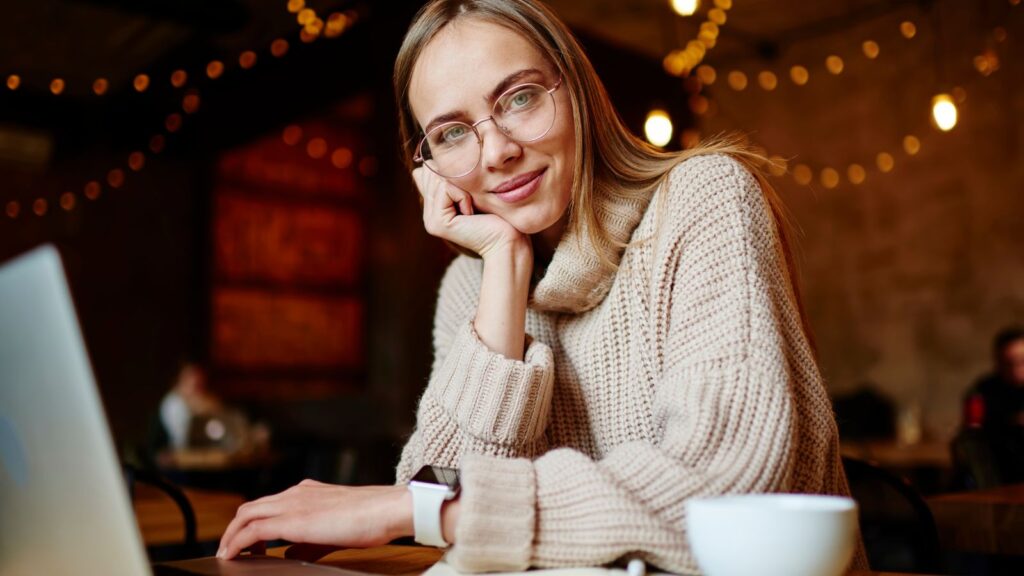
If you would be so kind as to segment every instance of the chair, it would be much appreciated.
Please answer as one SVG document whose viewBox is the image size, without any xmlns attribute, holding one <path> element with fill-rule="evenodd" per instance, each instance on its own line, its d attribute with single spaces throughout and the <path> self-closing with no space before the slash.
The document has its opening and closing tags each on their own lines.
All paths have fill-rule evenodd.
<svg viewBox="0 0 1024 576">
<path fill-rule="evenodd" d="M 134 489 L 137 482 L 153 486 L 165 493 L 178 507 L 182 516 L 184 527 L 183 540 L 181 544 L 157 547 L 151 546 L 146 548 L 151 561 L 161 561 L 197 557 L 205 554 L 205 550 L 199 545 L 197 537 L 197 524 L 194 510 L 187 496 L 181 489 L 154 471 L 137 467 L 126 463 L 123 467 L 123 472 L 130 496 L 134 501 Z"/>
<path fill-rule="evenodd" d="M 941 573 L 942 564 L 938 533 L 933 516 L 924 499 L 909 485 L 899 477 L 881 468 L 855 458 L 843 457 L 843 462 L 852 495 L 859 505 L 859 517 L 861 533 L 871 568 L 878 571 Z"/>
</svg>

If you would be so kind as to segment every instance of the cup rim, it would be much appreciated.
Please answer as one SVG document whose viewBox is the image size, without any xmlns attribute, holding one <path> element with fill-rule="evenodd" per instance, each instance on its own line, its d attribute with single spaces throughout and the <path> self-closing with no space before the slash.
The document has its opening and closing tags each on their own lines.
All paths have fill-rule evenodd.
<svg viewBox="0 0 1024 576">
<path fill-rule="evenodd" d="M 687 501 L 687 507 L 722 510 L 727 509 L 739 509 L 784 512 L 844 512 L 857 510 L 856 501 L 850 497 L 818 494 L 766 493 L 762 494 L 742 494 L 692 498 Z"/>
</svg>

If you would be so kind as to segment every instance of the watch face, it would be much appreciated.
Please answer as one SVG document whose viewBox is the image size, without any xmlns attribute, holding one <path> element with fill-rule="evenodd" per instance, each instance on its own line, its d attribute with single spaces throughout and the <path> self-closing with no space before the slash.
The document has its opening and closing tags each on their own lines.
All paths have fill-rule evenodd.
<svg viewBox="0 0 1024 576">
<path fill-rule="evenodd" d="M 458 489 L 459 483 L 458 470 L 453 468 L 440 467 L 436 466 L 423 466 L 411 480 L 413 482 L 419 482 L 429 484 L 435 484 L 446 485 L 450 490 L 454 491 Z"/>
</svg>

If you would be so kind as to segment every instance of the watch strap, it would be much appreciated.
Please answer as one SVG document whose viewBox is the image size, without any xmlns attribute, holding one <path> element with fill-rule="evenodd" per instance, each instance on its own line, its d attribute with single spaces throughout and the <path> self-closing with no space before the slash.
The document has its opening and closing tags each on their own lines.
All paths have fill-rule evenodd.
<svg viewBox="0 0 1024 576">
<path fill-rule="evenodd" d="M 444 540 L 442 531 L 441 516 L 442 507 L 448 496 L 447 491 L 409 485 L 412 493 L 414 524 L 414 540 L 421 544 L 443 548 L 447 547 L 448 543 Z"/>
</svg>

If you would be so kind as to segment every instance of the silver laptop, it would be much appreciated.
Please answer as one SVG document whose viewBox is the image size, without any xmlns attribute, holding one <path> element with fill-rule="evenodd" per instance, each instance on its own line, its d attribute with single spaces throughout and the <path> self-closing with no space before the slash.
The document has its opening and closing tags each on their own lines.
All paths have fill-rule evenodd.
<svg viewBox="0 0 1024 576">
<path fill-rule="evenodd" d="M 0 574 L 6 576 L 83 574 L 139 576 L 152 573 L 135 520 L 98 394 L 58 252 L 51 246 L 40 247 L 0 267 Z M 158 568 L 157 573 L 196 574 L 359 574 L 354 572 L 291 560 L 261 557 L 235 561 L 219 561 L 213 558 L 177 562 Z"/>
</svg>

